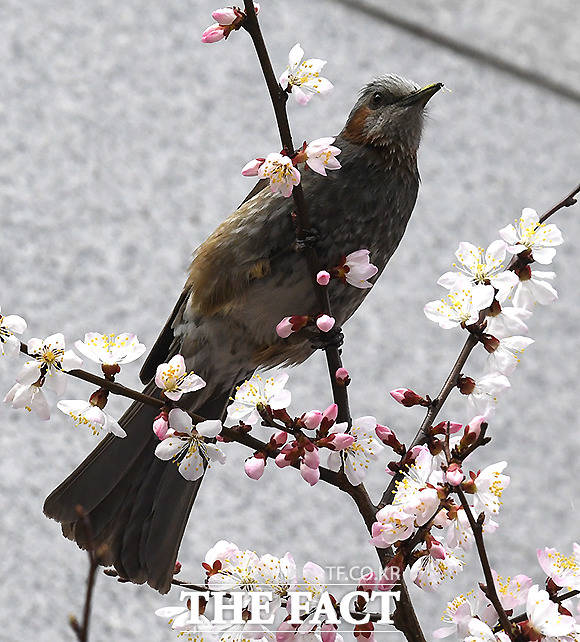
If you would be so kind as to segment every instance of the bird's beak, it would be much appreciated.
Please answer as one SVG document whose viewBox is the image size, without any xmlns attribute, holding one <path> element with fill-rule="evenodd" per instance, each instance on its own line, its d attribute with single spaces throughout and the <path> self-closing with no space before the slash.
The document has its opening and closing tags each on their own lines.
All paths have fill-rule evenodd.
<svg viewBox="0 0 580 642">
<path fill-rule="evenodd" d="M 407 106 L 418 104 L 425 106 L 430 99 L 444 86 L 443 83 L 432 83 L 410 94 L 401 100 L 400 104 Z"/>
</svg>

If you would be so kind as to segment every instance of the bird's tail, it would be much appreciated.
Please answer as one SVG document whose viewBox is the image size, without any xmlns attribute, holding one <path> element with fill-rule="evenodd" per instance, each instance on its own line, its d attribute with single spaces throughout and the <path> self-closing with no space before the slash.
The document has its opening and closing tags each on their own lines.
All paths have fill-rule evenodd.
<svg viewBox="0 0 580 642">
<path fill-rule="evenodd" d="M 85 549 L 89 543 L 85 525 L 90 523 L 90 543 L 95 550 L 100 549 L 100 561 L 106 565 L 113 564 L 120 575 L 135 583 L 147 583 L 164 594 L 169 590 L 179 548 L 190 512 L 203 478 L 196 481 L 186 481 L 178 471 L 178 467 L 155 457 L 154 452 L 158 440 L 152 431 L 152 424 L 158 409 L 135 402 L 127 411 L 119 422 L 128 434 L 122 439 L 108 435 L 62 484 L 54 490 L 45 501 L 44 511 L 47 516 L 60 522 L 64 535 Z M 229 391 L 215 396 L 195 410 L 206 418 L 221 418 L 228 401 Z M 79 518 L 77 506 L 82 507 L 89 520 Z M 144 389 L 147 394 L 154 393 L 154 386 Z"/>
</svg>

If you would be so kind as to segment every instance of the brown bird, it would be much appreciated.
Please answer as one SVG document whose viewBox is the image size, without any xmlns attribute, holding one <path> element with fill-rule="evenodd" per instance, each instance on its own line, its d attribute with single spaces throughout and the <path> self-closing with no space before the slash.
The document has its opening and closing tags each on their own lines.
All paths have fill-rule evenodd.
<svg viewBox="0 0 580 642">
<path fill-rule="evenodd" d="M 188 370 L 197 372 L 207 383 L 206 387 L 183 398 L 180 406 L 208 418 L 221 418 L 233 387 L 251 375 L 255 369 L 304 362 L 314 351 L 310 335 L 298 332 L 283 340 L 276 335 L 275 326 L 284 316 L 320 314 L 311 278 L 304 255 L 296 250 L 292 200 L 270 192 L 269 186 L 253 191 L 239 208 L 196 250 L 183 293 L 140 372 L 148 394 L 156 394 L 153 379 L 157 366 L 179 353 L 185 357 Z M 324 177 L 310 171 L 303 171 L 302 185 L 309 212 L 318 233 L 317 249 L 322 269 L 337 265 L 345 254 L 366 247 L 380 274 L 400 242 L 416 200 L 419 183 L 417 159 L 426 102 L 443 86 L 439 83 L 420 88 L 415 84 L 393 74 L 377 79 L 365 86 L 334 144 L 341 149 L 341 169 Z M 102 547 L 102 564 L 113 564 L 120 575 L 136 583 L 146 583 L 163 593 L 169 590 L 179 547 L 201 480 L 185 481 L 176 466 L 153 456 L 158 440 L 151 430 L 156 409 L 135 402 L 119 421 L 128 434 L 124 440 L 108 435 L 64 482 L 45 500 L 45 515 L 61 522 L 64 535 L 86 548 L 87 535 L 75 509 L 80 504 L 90 519 L 93 545 Z M 328 287 L 333 313 L 339 327 L 352 315 L 369 292 L 332 280 Z"/>
</svg>

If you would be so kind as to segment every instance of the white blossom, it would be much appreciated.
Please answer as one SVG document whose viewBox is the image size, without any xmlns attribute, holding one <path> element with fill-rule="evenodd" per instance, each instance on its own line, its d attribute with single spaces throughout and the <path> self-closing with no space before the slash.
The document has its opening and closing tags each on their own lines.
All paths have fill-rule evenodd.
<svg viewBox="0 0 580 642">
<path fill-rule="evenodd" d="M 507 610 L 511 610 L 518 606 L 525 604 L 527 599 L 528 592 L 533 583 L 531 578 L 525 575 L 521 574 L 511 577 L 504 578 L 498 575 L 496 571 L 492 569 L 492 574 L 497 593 L 502 607 Z"/>
<path fill-rule="evenodd" d="M 500 339 L 498 347 L 488 357 L 488 369 L 492 372 L 498 372 L 507 376 L 514 371 L 520 360 L 519 355 L 523 353 L 528 346 L 535 342 L 530 337 L 518 336 L 512 336 Z"/>
<path fill-rule="evenodd" d="M 525 335 L 529 332 L 525 321 L 533 315 L 531 311 L 523 308 L 509 307 L 502 307 L 500 313 L 494 316 L 488 316 L 486 319 L 487 323 L 486 332 L 498 338 L 503 338 L 515 335 Z"/>
<path fill-rule="evenodd" d="M 550 577 L 557 586 L 571 590 L 580 590 L 580 544 L 574 543 L 572 555 L 567 556 L 559 552 L 553 548 L 538 549 L 537 553 L 539 564 L 548 577 Z"/>
<path fill-rule="evenodd" d="M 547 272 L 533 269 L 529 266 L 520 271 L 520 280 L 516 285 L 512 297 L 513 305 L 520 308 L 531 309 L 537 303 L 541 305 L 547 305 L 552 303 L 559 298 L 556 289 L 547 281 L 553 281 L 556 276 L 554 272 Z"/>
<path fill-rule="evenodd" d="M 198 614 L 198 622 L 191 622 L 191 613 L 187 606 L 174 606 L 160 608 L 155 611 L 155 615 L 164 619 L 168 619 L 172 629 L 178 631 L 183 632 L 179 637 L 180 640 L 187 640 L 191 642 L 216 642 L 217 635 L 210 620 L 204 615 Z"/>
<path fill-rule="evenodd" d="M 129 333 L 124 333 L 119 335 L 111 334 L 101 334 L 92 332 L 85 334 L 84 341 L 79 340 L 75 342 L 75 346 L 78 351 L 93 362 L 106 365 L 125 364 L 135 361 L 146 351 L 146 346 L 139 341 L 136 335 Z"/>
<path fill-rule="evenodd" d="M 201 377 L 192 372 L 187 373 L 186 368 L 185 361 L 182 355 L 177 354 L 167 363 L 160 364 L 156 371 L 155 382 L 158 388 L 162 390 L 166 397 L 174 401 L 178 401 L 184 394 L 195 391 L 205 387 L 206 383 Z"/>
<path fill-rule="evenodd" d="M 444 581 L 454 579 L 459 572 L 463 570 L 464 562 L 457 552 L 446 549 L 444 559 L 437 559 L 428 554 L 418 558 L 410 568 L 410 579 L 419 587 L 427 591 L 436 591 Z"/>
<path fill-rule="evenodd" d="M 17 378 L 17 382 L 25 386 L 29 386 L 43 379 L 47 386 L 58 395 L 62 395 L 66 388 L 66 377 L 64 373 L 81 365 L 83 361 L 71 350 L 65 350 L 65 340 L 63 334 L 57 333 L 43 340 L 35 338 L 28 340 L 28 352 L 31 360 L 25 362 Z"/>
<path fill-rule="evenodd" d="M 387 505 L 376 513 L 376 517 L 377 521 L 372 525 L 372 537 L 371 541 L 376 548 L 387 548 L 396 542 L 404 540 L 411 536 L 414 531 L 415 515 L 407 513 L 402 506 Z"/>
<path fill-rule="evenodd" d="M 287 90 L 289 88 L 296 101 L 301 105 L 305 105 L 316 94 L 324 94 L 331 90 L 333 87 L 329 80 L 320 76 L 320 73 L 327 62 L 319 59 L 308 59 L 303 62 L 304 52 L 299 43 L 298 43 L 290 50 L 288 66 L 278 80 L 283 90 Z"/>
<path fill-rule="evenodd" d="M 455 254 L 460 264 L 454 264 L 458 271 L 448 272 L 441 276 L 437 283 L 450 290 L 457 289 L 470 285 L 474 287 L 490 284 L 498 290 L 497 299 L 501 302 L 508 296 L 518 279 L 514 272 L 505 269 L 504 263 L 507 247 L 505 242 L 501 240 L 496 240 L 485 250 L 467 242 L 461 242 Z"/>
<path fill-rule="evenodd" d="M 259 561 L 259 557 L 253 550 L 238 550 L 232 553 L 222 561 L 222 567 L 218 572 L 211 575 L 208 579 L 208 587 L 210 591 L 239 591 L 244 593 L 242 600 L 244 607 L 249 604 L 251 597 L 251 592 L 260 590 Z"/>
<path fill-rule="evenodd" d="M 204 438 L 215 438 L 223 428 L 221 422 L 217 420 L 208 420 L 200 422 L 194 427 L 190 416 L 184 411 L 180 409 L 172 409 L 169 414 L 169 422 L 170 428 L 165 439 L 160 442 L 155 451 L 155 455 L 162 460 L 168 460 L 172 459 L 179 465 L 179 471 L 184 478 L 190 481 L 196 480 L 203 475 L 205 462 L 209 465 L 211 461 L 217 461 L 221 464 L 225 463 L 225 454 L 215 445 L 207 442 Z"/>
<path fill-rule="evenodd" d="M 576 631 L 576 624 L 575 619 L 571 616 L 560 614 L 556 603 L 551 601 L 546 590 L 539 590 L 538 585 L 533 585 L 529 590 L 526 605 L 526 611 L 528 618 L 528 624 L 538 635 L 546 637 L 557 637 L 566 636 Z"/>
<path fill-rule="evenodd" d="M 273 193 L 279 192 L 285 197 L 290 197 L 294 186 L 300 183 L 301 179 L 300 173 L 294 165 L 289 157 L 278 153 L 270 153 L 257 169 L 257 175 L 262 179 L 270 179 L 270 188 Z"/>
<path fill-rule="evenodd" d="M 499 231 L 500 236 L 508 245 L 509 251 L 515 254 L 531 249 L 534 261 L 543 264 L 550 264 L 556 253 L 555 247 L 563 244 L 563 237 L 557 226 L 553 224 L 539 223 L 539 216 L 536 211 L 530 208 L 523 208 L 521 217 L 515 221 L 516 225 L 510 224 Z"/>
<path fill-rule="evenodd" d="M 464 638 L 468 632 L 468 625 L 472 618 L 477 617 L 482 621 L 489 626 L 494 625 L 498 618 L 497 613 L 489 601 L 480 589 L 477 589 L 476 593 L 471 592 L 459 595 L 449 602 L 441 618 L 442 621 L 450 625 L 438 629 L 433 632 L 433 637 L 437 639 L 445 638 L 455 634 L 460 638 Z"/>
<path fill-rule="evenodd" d="M 378 267 L 371 263 L 369 257 L 370 252 L 366 249 L 361 249 L 347 255 L 345 259 L 344 265 L 339 268 L 339 272 L 344 273 L 344 279 L 348 284 L 361 289 L 368 289 L 374 285 L 367 280 L 378 274 Z"/>
<path fill-rule="evenodd" d="M 335 158 L 341 153 L 340 149 L 331 144 L 336 140 L 332 137 L 324 137 L 310 142 L 306 147 L 304 151 L 307 159 L 306 164 L 314 171 L 326 177 L 326 170 L 335 170 L 341 168 L 341 163 Z"/>
<path fill-rule="evenodd" d="M 494 288 L 488 285 L 474 286 L 466 283 L 463 287 L 451 290 L 445 298 L 427 303 L 424 308 L 424 312 L 427 318 L 439 324 L 441 328 L 448 329 L 463 325 L 469 325 L 478 321 L 480 311 L 490 306 L 494 297 Z"/>
<path fill-rule="evenodd" d="M 490 418 L 495 411 L 495 407 L 497 403 L 497 396 L 502 392 L 511 387 L 509 380 L 505 375 L 496 372 L 492 372 L 485 375 L 475 382 L 475 386 L 472 392 L 468 395 L 467 400 L 469 404 L 474 410 L 476 414 Z"/>
<path fill-rule="evenodd" d="M 271 376 L 264 379 L 260 374 L 255 374 L 238 387 L 234 398 L 227 410 L 227 420 L 235 423 L 242 422 L 249 425 L 255 425 L 260 419 L 260 414 L 257 409 L 258 405 L 268 406 L 274 410 L 287 408 L 291 401 L 291 392 L 284 388 L 289 378 L 286 372 L 278 372 Z"/>
<path fill-rule="evenodd" d="M 76 425 L 87 425 L 92 431 L 94 435 L 100 434 L 101 430 L 111 433 L 118 437 L 126 438 L 126 431 L 119 425 L 117 421 L 97 406 L 83 400 L 62 400 L 57 403 L 58 409 L 71 417 Z"/>
<path fill-rule="evenodd" d="M 494 633 L 488 624 L 476 618 L 472 618 L 468 624 L 468 629 L 469 635 L 465 637 L 464 642 L 509 642 L 510 638 L 503 632 Z"/>
<path fill-rule="evenodd" d="M 507 465 L 507 462 L 503 461 L 488 466 L 478 473 L 473 481 L 475 485 L 474 504 L 474 510 L 478 513 L 482 511 L 489 513 L 497 514 L 502 503 L 501 499 L 503 492 L 510 482 L 510 477 L 501 473 Z"/>
<path fill-rule="evenodd" d="M 35 412 L 41 420 L 48 420 L 50 417 L 50 409 L 45 396 L 41 388 L 33 384 L 29 385 L 24 385 L 16 383 L 8 392 L 4 398 L 4 403 L 10 404 L 13 409 L 24 409 Z"/>
<path fill-rule="evenodd" d="M 427 448 L 422 448 L 413 463 L 406 468 L 401 479 L 397 482 L 392 505 L 403 508 L 407 514 L 414 515 L 416 525 L 421 526 L 427 523 L 436 512 L 439 506 L 439 501 L 437 490 L 432 486 L 426 486 L 432 474 L 434 458 L 429 452 Z"/>
<path fill-rule="evenodd" d="M 17 355 L 20 349 L 20 341 L 16 338 L 15 334 L 21 334 L 26 330 L 27 326 L 26 321 L 20 316 L 14 315 L 2 316 L 0 313 L 0 353 L 10 357 Z"/>
<path fill-rule="evenodd" d="M 353 420 L 350 434 L 354 439 L 353 444 L 339 451 L 331 451 L 328 457 L 327 466 L 334 471 L 338 471 L 343 463 L 346 476 L 349 482 L 355 486 L 361 484 L 365 477 L 370 463 L 377 460 L 378 455 L 385 449 L 376 437 L 375 429 L 377 425 L 375 417 L 365 416 Z M 329 433 L 344 433 L 347 428 L 346 423 L 332 425 Z"/>
</svg>

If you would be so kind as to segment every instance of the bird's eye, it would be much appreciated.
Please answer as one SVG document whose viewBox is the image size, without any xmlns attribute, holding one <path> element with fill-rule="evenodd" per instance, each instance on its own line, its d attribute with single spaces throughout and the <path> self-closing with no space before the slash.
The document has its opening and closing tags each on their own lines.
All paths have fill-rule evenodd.
<svg viewBox="0 0 580 642">
<path fill-rule="evenodd" d="M 378 108 L 383 104 L 384 98 L 383 94 L 380 92 L 375 92 L 372 97 L 370 101 L 370 106 L 373 110 Z"/>
</svg>

